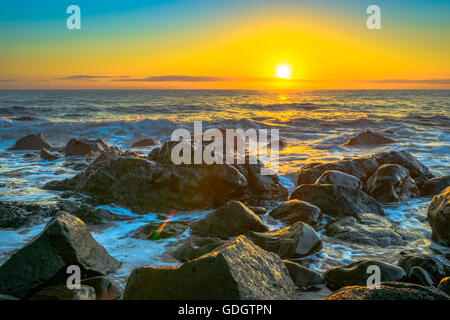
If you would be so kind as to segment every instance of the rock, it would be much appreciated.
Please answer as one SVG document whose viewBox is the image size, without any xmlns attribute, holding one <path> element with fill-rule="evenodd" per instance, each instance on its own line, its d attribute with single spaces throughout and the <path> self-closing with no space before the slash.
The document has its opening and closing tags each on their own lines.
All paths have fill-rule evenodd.
<svg viewBox="0 0 450 320">
<path fill-rule="evenodd" d="M 364 182 L 376 171 L 379 166 L 375 158 L 371 156 L 357 158 L 324 163 L 311 163 L 301 168 L 298 173 L 297 185 L 308 184 L 314 184 L 323 173 L 330 170 L 339 171 L 356 177 Z"/>
<path fill-rule="evenodd" d="M 68 266 L 77 264 L 80 268 L 83 279 L 90 276 L 105 275 L 118 269 L 121 263 L 110 256 L 102 246 L 96 242 L 87 229 L 85 224 L 79 219 L 65 212 L 61 212 L 50 221 L 41 233 L 12 255 L 0 268 L 0 292 L 6 294 L 24 298 L 28 297 L 44 286 L 65 282 L 67 276 L 66 271 Z"/>
<path fill-rule="evenodd" d="M 186 262 L 197 258 L 212 251 L 225 243 L 225 241 L 221 239 L 212 237 L 199 237 L 194 235 L 185 240 L 181 240 L 181 245 L 172 252 L 172 256 L 177 259 L 183 262 Z"/>
<path fill-rule="evenodd" d="M 363 185 L 362 181 L 359 178 L 339 171 L 333 170 L 328 170 L 323 173 L 317 180 L 314 184 L 331 184 L 339 186 L 349 187 L 355 189 L 362 189 Z"/>
<path fill-rule="evenodd" d="M 291 195 L 290 199 L 296 199 L 308 202 L 320 208 L 323 213 L 336 217 L 343 215 L 352 215 L 359 213 L 369 212 L 384 215 L 384 212 L 380 203 L 362 191 L 360 190 L 347 187 L 332 185 L 310 185 L 304 184 L 297 187 Z"/>
<path fill-rule="evenodd" d="M 396 246 L 403 246 L 412 241 L 419 239 L 423 237 L 419 232 L 398 228 L 394 228 L 389 221 L 377 215 L 368 213 L 361 213 L 354 216 L 348 216 L 342 217 L 330 223 L 325 226 L 325 234 L 339 240 L 356 244 L 363 245 L 383 247 Z"/>
<path fill-rule="evenodd" d="M 158 140 L 151 138 L 147 138 L 149 139 L 143 139 L 139 141 L 134 143 L 131 147 L 132 148 L 137 148 L 151 146 L 160 145 L 160 143 Z"/>
<path fill-rule="evenodd" d="M 450 297 L 444 293 L 434 288 L 426 287 L 414 284 L 394 282 L 385 282 L 380 284 L 380 288 L 370 288 L 363 286 L 359 286 L 345 287 L 324 299 L 326 300 L 449 300 Z"/>
<path fill-rule="evenodd" d="M 291 226 L 263 233 L 254 231 L 246 233 L 246 236 L 255 244 L 267 251 L 274 252 L 282 258 L 298 258 L 310 255 L 322 249 L 322 242 L 313 228 L 306 224 L 301 222 L 298 222 Z"/>
<path fill-rule="evenodd" d="M 323 284 L 324 280 L 321 274 L 305 267 L 297 263 L 287 260 L 282 260 L 287 269 L 295 285 L 296 285 L 303 290 L 307 290 L 318 285 Z"/>
<path fill-rule="evenodd" d="M 103 161 L 106 161 L 112 159 L 116 159 L 122 155 L 123 154 L 119 148 L 111 148 L 111 150 L 102 152 L 93 162 L 93 164 L 97 164 Z"/>
<path fill-rule="evenodd" d="M 357 261 L 348 265 L 337 267 L 326 271 L 324 275 L 326 286 L 332 290 L 337 290 L 343 287 L 350 286 L 366 286 L 369 278 L 373 273 L 373 270 L 368 273 L 368 268 L 371 266 L 377 266 L 380 270 L 381 282 L 399 281 L 406 277 L 406 272 L 402 268 L 382 261 L 365 259 L 363 260 Z"/>
<path fill-rule="evenodd" d="M 188 226 L 186 222 L 180 221 L 168 221 L 165 225 L 162 231 L 158 233 L 160 227 L 163 222 L 157 223 L 159 222 L 152 222 L 137 229 L 131 232 L 131 236 L 138 239 L 153 240 L 171 238 L 179 236 L 184 233 Z"/>
<path fill-rule="evenodd" d="M 216 208 L 231 200 L 240 200 L 252 205 L 259 204 L 266 201 L 279 201 L 286 200 L 288 195 L 287 189 L 281 185 L 276 176 L 264 176 L 261 180 L 255 170 L 244 170 L 245 166 L 241 166 L 242 173 L 234 166 L 225 164 L 221 165 L 180 165 L 132 157 L 120 157 L 91 165 L 84 171 L 73 177 L 60 181 L 52 181 L 44 185 L 44 189 L 66 191 L 70 190 L 92 196 L 99 203 L 109 204 L 114 203 L 138 212 L 146 213 L 150 211 L 168 212 L 173 209 L 180 210 L 209 209 Z"/>
<path fill-rule="evenodd" d="M 434 282 L 430 275 L 429 275 L 427 271 L 420 267 L 414 266 L 409 270 L 408 277 L 409 281 L 408 282 L 417 284 L 425 286 L 434 286 Z"/>
<path fill-rule="evenodd" d="M 442 291 L 446 293 L 448 295 L 450 295 L 450 277 L 445 277 L 447 278 L 443 278 L 439 283 L 437 288 Z"/>
<path fill-rule="evenodd" d="M 84 285 L 94 288 L 96 300 L 119 300 L 122 295 L 122 291 L 119 285 L 107 277 L 103 276 L 98 276 L 100 277 L 95 277 L 83 280 L 81 283 Z"/>
<path fill-rule="evenodd" d="M 96 300 L 96 297 L 94 288 L 85 285 L 81 285 L 79 289 L 68 289 L 66 285 L 55 285 L 53 286 L 47 287 L 41 290 L 31 297 L 31 300 Z"/>
<path fill-rule="evenodd" d="M 278 256 L 260 249 L 244 236 L 239 236 L 210 253 L 181 265 L 175 266 L 151 267 L 142 267 L 134 269 L 128 279 L 123 298 L 125 300 L 181 300 L 185 299 L 194 300 L 200 299 L 205 300 L 233 300 L 237 299 L 248 300 L 296 300 L 295 287 L 286 268 Z"/>
<path fill-rule="evenodd" d="M 312 226 L 317 225 L 320 221 L 322 217 L 321 210 L 317 207 L 307 202 L 294 199 L 284 202 L 277 207 L 271 211 L 269 215 L 273 218 L 281 221 L 287 224 L 291 225 L 297 222 L 303 222 L 307 224 Z"/>
<path fill-rule="evenodd" d="M 433 176 L 426 166 L 421 163 L 412 155 L 408 152 L 403 150 L 404 151 L 392 151 L 375 154 L 374 153 L 374 157 L 377 161 L 380 167 L 385 164 L 396 164 L 401 166 L 407 169 L 410 175 L 414 179 L 420 178 L 429 179 L 433 177 Z"/>
<path fill-rule="evenodd" d="M 446 176 L 442 176 L 430 179 L 418 185 L 420 192 L 421 196 L 432 196 L 436 195 L 440 193 L 448 187 L 450 186 L 450 175 L 444 175 Z"/>
<path fill-rule="evenodd" d="M 383 202 L 395 202 L 404 201 L 415 197 L 419 197 L 419 191 L 414 180 L 410 176 L 408 170 L 399 165 L 393 164 L 387 164 L 379 167 L 375 173 L 367 180 L 367 192 L 378 201 Z"/>
<path fill-rule="evenodd" d="M 42 133 L 29 135 L 20 139 L 15 142 L 14 146 L 9 149 L 10 150 L 34 150 L 49 149 L 49 150 L 53 149 L 53 147 L 47 140 L 43 132 L 40 132 Z"/>
<path fill-rule="evenodd" d="M 409 274 L 413 267 L 419 267 L 425 270 L 430 275 L 433 280 L 433 284 L 437 285 L 442 278 L 446 276 L 446 266 L 440 261 L 436 258 L 430 255 L 426 255 L 406 254 L 401 257 L 398 264 L 401 267 Z"/>
<path fill-rule="evenodd" d="M 0 228 L 14 228 L 12 229 L 20 228 L 31 225 L 42 223 L 43 220 L 48 217 L 54 216 L 57 212 L 56 208 L 49 206 L 42 206 L 37 204 L 31 203 L 22 203 L 14 202 L 0 201 Z"/>
<path fill-rule="evenodd" d="M 44 148 L 45 149 L 42 149 L 40 153 L 40 157 L 44 160 L 52 161 L 58 159 L 59 157 L 55 154 L 48 150 Z"/>
<path fill-rule="evenodd" d="M 262 207 L 252 206 L 248 206 L 248 208 L 256 214 L 259 215 L 264 215 L 266 212 L 266 208 Z"/>
<path fill-rule="evenodd" d="M 380 135 L 369 130 L 367 130 L 354 137 L 347 141 L 344 145 L 354 146 L 355 145 L 361 145 L 365 146 L 380 145 L 386 144 L 395 143 L 392 139 L 386 138 Z"/>
<path fill-rule="evenodd" d="M 204 236 L 214 236 L 222 238 L 227 238 L 240 235 L 250 231 L 267 231 L 268 229 L 266 225 L 262 222 L 260 218 L 241 202 L 232 200 L 227 203 L 218 209 L 208 214 L 202 219 L 191 224 L 192 232 L 197 235 Z"/>
<path fill-rule="evenodd" d="M 8 295 L 0 294 L 0 301 L 13 300 L 20 300 L 19 298 Z"/>
<path fill-rule="evenodd" d="M 92 152 L 97 152 L 101 153 L 105 151 L 110 151 L 110 147 L 104 140 L 100 139 L 95 140 L 79 139 L 70 139 L 66 145 L 64 151 L 67 156 L 84 156 Z"/>
<path fill-rule="evenodd" d="M 68 212 L 72 215 L 77 217 L 87 224 L 100 224 L 104 223 L 108 221 L 123 221 L 135 219 L 132 216 L 126 215 L 115 214 L 107 210 L 95 207 L 88 204 L 80 204 L 72 201 L 64 200 L 57 203 L 56 205 L 60 210 Z"/>
<path fill-rule="evenodd" d="M 428 207 L 427 216 L 429 221 L 433 232 L 432 237 L 433 240 L 443 245 L 450 247 L 450 187 L 447 187 L 442 193 L 433 197 Z"/>
</svg>

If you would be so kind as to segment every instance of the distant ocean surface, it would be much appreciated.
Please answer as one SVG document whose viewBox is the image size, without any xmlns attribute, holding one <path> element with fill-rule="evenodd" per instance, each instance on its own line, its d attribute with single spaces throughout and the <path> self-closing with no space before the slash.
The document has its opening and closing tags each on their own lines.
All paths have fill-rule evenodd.
<svg viewBox="0 0 450 320">
<path fill-rule="evenodd" d="M 50 142 L 57 146 L 64 146 L 69 139 L 77 137 L 93 139 L 100 138 L 125 150 L 142 138 L 153 137 L 163 141 L 168 141 L 173 130 L 184 127 L 193 132 L 193 120 L 202 120 L 204 129 L 211 128 L 243 129 L 278 128 L 281 136 L 289 145 L 280 150 L 280 180 L 292 191 L 294 187 L 293 174 L 307 162 L 338 160 L 344 157 L 363 155 L 390 150 L 408 150 L 437 175 L 450 174 L 450 90 L 390 90 L 277 92 L 221 90 L 23 90 L 0 90 L 0 200 L 53 202 L 57 198 L 57 194 L 39 188 L 48 181 L 72 176 L 78 172 L 65 166 L 63 159 L 47 163 L 38 158 L 23 158 L 23 153 L 6 151 L 17 139 L 32 133 L 44 132 Z M 131 223 L 119 222 L 111 228 L 97 232 L 93 235 L 112 255 L 126 263 L 116 277 L 125 277 L 133 267 L 145 264 L 165 264 L 160 254 L 171 240 L 158 242 L 126 238 L 126 234 L 153 219 L 153 212 Z M 410 245 L 412 249 L 441 254 L 444 249 L 429 242 L 431 231 L 425 217 L 429 199 L 423 198 L 384 206 L 391 220 L 404 227 L 423 232 L 424 240 Z M 396 261 L 400 250 L 366 248 L 362 246 L 346 246 L 331 240 L 325 242 L 324 250 L 316 256 L 307 258 L 310 267 L 322 271 L 332 265 L 341 264 L 365 257 L 378 257 L 383 260 Z M 0 230 L 0 262 L 42 229 L 42 225 L 29 228 L 24 232 Z M 395 144 L 377 147 L 348 147 L 341 144 L 366 128 L 378 132 L 396 141 Z M 185 213 L 194 219 L 203 216 L 205 212 Z M 110 207 L 115 212 L 130 213 L 123 208 Z"/>
</svg>

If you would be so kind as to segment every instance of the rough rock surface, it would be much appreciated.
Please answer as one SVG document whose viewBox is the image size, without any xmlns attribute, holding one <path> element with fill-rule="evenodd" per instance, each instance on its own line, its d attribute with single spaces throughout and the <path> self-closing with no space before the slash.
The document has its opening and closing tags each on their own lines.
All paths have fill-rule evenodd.
<svg viewBox="0 0 450 320">
<path fill-rule="evenodd" d="M 326 235 L 343 241 L 361 245 L 377 246 L 381 247 L 398 246 L 406 245 L 407 243 L 424 237 L 423 235 L 415 231 L 411 231 L 406 229 L 394 228 L 392 224 L 387 220 L 377 215 L 368 213 L 363 213 L 350 216 L 342 217 L 326 225 L 325 230 Z"/>
<path fill-rule="evenodd" d="M 320 238 L 313 228 L 306 224 L 301 222 L 298 222 L 291 226 L 275 230 L 262 233 L 253 231 L 246 234 L 247 237 L 255 244 L 267 251 L 274 252 L 282 258 L 298 258 L 310 255 L 322 249 L 322 242 Z"/>
<path fill-rule="evenodd" d="M 434 241 L 444 245 L 450 247 L 450 187 L 447 187 L 441 194 L 434 196 L 430 203 L 428 207 L 427 216 L 431 226 L 433 233 L 432 237 Z"/>
<path fill-rule="evenodd" d="M 116 271 L 121 263 L 109 255 L 103 246 L 97 243 L 81 220 L 65 212 L 61 212 L 48 223 L 42 232 L 9 258 L 0 268 L 0 293 L 16 296 L 22 298 L 28 297 L 43 287 L 60 282 L 64 282 L 67 277 L 66 270 L 69 265 L 78 265 L 81 269 L 82 277 L 102 275 Z"/>
<path fill-rule="evenodd" d="M 197 258 L 212 251 L 225 243 L 225 241 L 219 238 L 211 237 L 199 237 L 194 235 L 185 240 L 181 240 L 181 245 L 174 250 L 173 249 L 172 256 L 175 258 L 183 262 L 186 262 Z"/>
<path fill-rule="evenodd" d="M 414 284 L 393 282 L 382 282 L 379 288 L 370 288 L 363 286 L 356 286 L 346 287 L 327 297 L 325 300 L 449 300 L 450 296 L 446 295 L 445 293 L 434 288 L 426 287 Z"/>
<path fill-rule="evenodd" d="M 95 140 L 79 139 L 70 139 L 66 145 L 64 151 L 67 156 L 84 156 L 92 152 L 97 152 L 101 153 L 105 151 L 109 151 L 111 150 L 108 144 L 104 140 L 100 139 Z"/>
<path fill-rule="evenodd" d="M 171 299 L 176 300 L 191 299 L 218 299 L 222 300 L 237 299 L 261 300 L 274 299 L 296 299 L 295 288 L 286 268 L 281 260 L 277 255 L 264 251 L 254 244 L 244 236 L 239 236 L 210 253 L 178 266 L 152 267 L 142 267 L 134 269 L 128 279 L 123 299 L 139 300 L 144 299 L 160 300 Z"/>
<path fill-rule="evenodd" d="M 422 196 L 432 196 L 436 195 L 440 193 L 448 187 L 450 186 L 450 175 L 446 175 L 444 176 L 436 177 L 428 180 L 418 185 L 421 195 Z"/>
<path fill-rule="evenodd" d="M 53 147 L 47 140 L 43 132 L 40 132 L 42 133 L 29 135 L 18 140 L 15 143 L 9 150 L 34 150 L 49 149 L 49 150 L 53 149 Z"/>
<path fill-rule="evenodd" d="M 33 224 L 38 224 L 42 222 L 45 218 L 49 217 L 54 216 L 57 212 L 56 208 L 48 206 L 42 206 L 37 204 L 29 203 L 31 204 L 14 202 L 0 201 L 0 228 L 18 228 L 26 226 Z"/>
<path fill-rule="evenodd" d="M 44 288 L 32 296 L 30 300 L 96 300 L 96 296 L 94 288 L 89 286 L 83 285 L 78 289 L 68 289 L 66 285 L 62 284 L 63 285 L 56 285 Z"/>
<path fill-rule="evenodd" d="M 269 215 L 273 218 L 281 221 L 287 224 L 291 225 L 297 222 L 304 222 L 312 226 L 317 225 L 320 221 L 322 217 L 320 209 L 314 205 L 309 203 L 295 199 L 284 202 L 277 207 L 271 211 Z"/>
<path fill-rule="evenodd" d="M 163 222 L 152 222 L 137 229 L 131 232 L 131 236 L 134 238 L 149 240 L 154 240 L 170 238 L 179 236 L 183 234 L 188 227 L 187 223 L 183 221 L 168 221 L 165 225 L 162 231 L 158 234 L 158 230 Z"/>
<path fill-rule="evenodd" d="M 377 200 L 381 202 L 393 202 L 404 201 L 415 197 L 419 197 L 419 191 L 414 180 L 410 176 L 408 170 L 399 165 L 393 164 L 387 164 L 379 167 L 375 173 L 368 179 L 366 189 L 369 194 Z"/>
<path fill-rule="evenodd" d="M 414 266 L 409 270 L 408 277 L 408 282 L 430 287 L 434 286 L 434 282 L 430 275 L 427 271 L 420 267 L 416 266 Z"/>
<path fill-rule="evenodd" d="M 427 167 L 421 163 L 410 153 L 404 150 L 400 151 L 392 151 L 375 154 L 374 153 L 374 157 L 377 161 L 380 166 L 384 164 L 396 164 L 401 166 L 407 169 L 411 177 L 414 179 L 420 178 L 425 179 L 429 179 L 433 177 L 433 174 L 429 171 Z"/>
<path fill-rule="evenodd" d="M 250 231 L 267 231 L 268 229 L 258 216 L 242 203 L 238 201 L 232 200 L 214 211 L 210 213 L 203 218 L 191 224 L 192 233 L 202 236 L 214 236 L 222 238 L 227 238 L 240 235 Z"/>
<path fill-rule="evenodd" d="M 431 255 L 406 254 L 399 259 L 398 265 L 404 269 L 408 273 L 410 272 L 411 268 L 415 267 L 419 267 L 427 271 L 432 278 L 435 285 L 437 285 L 442 278 L 446 276 L 447 270 L 446 266 L 439 260 Z"/>
<path fill-rule="evenodd" d="M 447 278 L 443 278 L 439 283 L 437 288 L 442 291 L 446 293 L 448 295 L 450 295 L 450 277 L 445 277 Z"/>
<path fill-rule="evenodd" d="M 122 291 L 119 285 L 107 277 L 105 276 L 100 276 L 98 277 L 94 277 L 81 281 L 81 284 L 94 288 L 96 300 L 119 300 L 122 295 Z"/>
<path fill-rule="evenodd" d="M 386 138 L 380 135 L 369 130 L 359 133 L 356 137 L 352 138 L 345 143 L 344 145 L 348 145 L 352 146 L 357 145 L 369 146 L 374 145 L 380 145 L 394 143 L 393 139 Z"/>
<path fill-rule="evenodd" d="M 363 191 L 347 187 L 332 185 L 308 185 L 301 185 L 294 190 L 290 197 L 291 200 L 296 199 L 308 202 L 320 208 L 323 213 L 336 217 L 343 215 L 353 215 L 358 213 L 369 212 L 383 215 L 384 212 L 380 203 L 365 193 Z"/>
<path fill-rule="evenodd" d="M 43 148 L 40 153 L 40 157 L 44 160 L 51 161 L 55 160 L 59 158 L 56 154 L 44 148 Z"/>
<path fill-rule="evenodd" d="M 309 269 L 297 263 L 287 260 L 282 260 L 287 269 L 295 285 L 297 285 L 300 289 L 305 290 L 318 286 L 324 282 L 323 276 L 319 273 L 315 271 Z"/>
<path fill-rule="evenodd" d="M 359 178 L 339 171 L 333 170 L 328 170 L 323 173 L 317 180 L 314 184 L 331 184 L 339 186 L 349 187 L 355 189 L 363 189 L 363 184 Z"/>
<path fill-rule="evenodd" d="M 146 138 L 148 139 L 143 139 L 136 142 L 130 147 L 133 148 L 137 148 L 151 146 L 160 145 L 160 142 L 157 140 L 153 138 Z"/>
<path fill-rule="evenodd" d="M 357 261 L 348 265 L 333 268 L 325 272 L 324 277 L 327 287 L 334 291 L 347 286 L 354 286 L 358 285 L 363 286 L 367 285 L 367 281 L 374 271 L 368 272 L 368 268 L 371 266 L 377 266 L 380 270 L 381 282 L 393 282 L 401 280 L 407 276 L 405 270 L 400 267 L 384 262 L 377 260 L 372 260 L 366 259 L 364 260 Z"/>
</svg>

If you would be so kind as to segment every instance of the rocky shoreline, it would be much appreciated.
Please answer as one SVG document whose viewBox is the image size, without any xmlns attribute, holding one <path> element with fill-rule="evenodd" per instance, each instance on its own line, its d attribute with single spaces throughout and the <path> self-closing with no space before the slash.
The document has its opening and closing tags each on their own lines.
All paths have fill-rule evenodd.
<svg viewBox="0 0 450 320">
<path fill-rule="evenodd" d="M 297 174 L 297 188 L 290 194 L 276 175 L 266 176 L 260 175 L 261 163 L 236 165 L 175 165 L 169 160 L 173 144 L 145 141 L 138 145 L 150 143 L 157 146 L 148 155 L 129 150 L 124 152 L 102 140 L 71 139 L 64 148 L 54 148 L 41 133 L 18 140 L 12 149 L 38 150 L 41 157 L 47 160 L 76 155 L 84 157 L 88 163 L 85 169 L 73 177 L 44 184 L 43 189 L 60 191 L 63 196 L 86 195 L 79 202 L 61 199 L 52 205 L 30 204 L 0 201 L 0 228 L 16 229 L 20 227 L 42 223 L 47 218 L 51 218 L 43 231 L 0 266 L 0 299 L 43 299 L 285 299 L 294 300 L 306 292 L 323 288 L 331 290 L 327 300 L 416 299 L 449 299 L 450 266 L 432 256 L 410 253 L 403 255 L 396 265 L 375 259 L 362 259 L 348 265 L 332 268 L 321 274 L 299 264 L 298 259 L 314 255 L 324 248 L 320 233 L 345 243 L 364 244 L 373 247 L 402 246 L 421 237 L 417 232 L 393 224 L 385 218 L 389 215 L 381 205 L 432 195 L 427 214 L 432 233 L 432 241 L 446 247 L 450 247 L 450 180 L 449 176 L 437 177 L 408 151 L 392 151 L 326 163 L 311 163 L 301 168 Z M 173 238 L 189 229 L 189 237 L 179 240 L 169 253 L 180 265 L 159 267 L 143 266 L 132 270 L 124 290 L 107 276 L 119 268 L 121 262 L 112 257 L 90 234 L 86 225 L 100 225 L 113 221 L 134 219 L 97 208 L 97 204 L 115 204 L 143 214 L 149 211 L 166 212 L 178 210 L 210 209 L 210 213 L 196 221 L 168 221 L 161 232 L 157 224 L 150 224 L 134 231 L 131 236 L 150 241 L 153 236 Z M 79 265 L 82 271 L 82 287 L 71 291 L 66 288 L 66 268 L 71 265 Z M 381 271 L 380 289 L 367 288 L 367 267 L 376 265 Z M 365 132 L 347 144 L 366 143 L 370 145 L 380 143 L 392 143 Z M 260 217 L 267 209 L 268 215 L 282 226 L 271 231 Z M 332 219 L 324 225 L 324 215 Z"/>
</svg>

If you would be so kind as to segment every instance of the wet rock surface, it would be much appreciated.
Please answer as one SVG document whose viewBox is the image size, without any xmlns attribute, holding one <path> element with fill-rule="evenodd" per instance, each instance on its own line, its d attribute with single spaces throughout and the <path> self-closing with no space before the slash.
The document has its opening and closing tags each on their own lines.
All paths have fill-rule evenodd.
<svg viewBox="0 0 450 320">
<path fill-rule="evenodd" d="M 64 149 L 66 156 L 84 156 L 88 154 L 93 152 L 97 152 L 101 153 L 105 151 L 110 151 L 109 145 L 104 140 L 100 139 L 95 140 L 81 139 L 70 139 L 66 145 Z"/>
<path fill-rule="evenodd" d="M 160 142 L 157 140 L 153 138 L 146 138 L 148 139 L 143 139 L 136 142 L 130 147 L 133 148 L 137 148 L 151 146 L 160 145 Z"/>
<path fill-rule="evenodd" d="M 321 211 L 319 208 L 307 202 L 302 201 L 295 199 L 284 202 L 270 212 L 269 215 L 273 218 L 281 221 L 287 224 L 291 225 L 297 222 L 304 222 L 312 226 L 317 225 L 320 221 L 322 216 Z"/>
<path fill-rule="evenodd" d="M 425 270 L 430 275 L 433 280 L 434 285 L 437 285 L 441 279 L 447 275 L 447 267 L 440 261 L 436 258 L 430 255 L 425 255 L 413 254 L 409 253 L 402 256 L 399 260 L 398 265 L 401 267 L 409 274 L 411 269 L 414 267 L 419 267 Z"/>
<path fill-rule="evenodd" d="M 391 139 L 382 136 L 369 130 L 367 130 L 354 137 L 347 141 L 344 145 L 353 146 L 370 146 L 377 145 L 390 144 L 396 142 Z"/>
<path fill-rule="evenodd" d="M 302 290 L 307 290 L 318 286 L 324 282 L 323 276 L 319 273 L 315 271 L 309 269 L 297 263 L 287 260 L 282 260 L 287 269 L 295 285 L 296 285 Z"/>
<path fill-rule="evenodd" d="M 323 173 L 317 180 L 315 184 L 330 184 L 347 187 L 355 189 L 362 189 L 363 185 L 362 181 L 356 177 L 339 171 L 333 170 L 328 170 Z"/>
<path fill-rule="evenodd" d="M 135 300 L 144 299 L 224 299 L 247 299 L 252 300 L 283 299 L 296 299 L 295 288 L 286 268 L 281 260 L 277 255 L 264 251 L 254 244 L 244 236 L 239 236 L 210 253 L 179 266 L 167 267 L 143 267 L 134 269 L 129 277 L 123 298 Z"/>
<path fill-rule="evenodd" d="M 418 185 L 420 192 L 421 196 L 433 196 L 438 194 L 442 192 L 448 187 L 450 186 L 450 175 L 446 175 L 444 176 L 436 177 L 428 180 Z"/>
<path fill-rule="evenodd" d="M 68 289 L 66 285 L 56 285 L 54 286 L 47 287 L 34 294 L 31 298 L 31 300 L 96 300 L 96 297 L 94 288 L 85 285 L 81 285 L 79 289 L 76 288 L 72 289 Z"/>
<path fill-rule="evenodd" d="M 433 240 L 445 246 L 450 247 L 450 187 L 447 187 L 441 194 L 434 196 L 430 203 L 428 207 L 427 214 L 428 219 L 433 232 Z"/>
<path fill-rule="evenodd" d="M 442 291 L 446 293 L 448 295 L 450 295 L 450 277 L 445 277 L 447 278 L 443 278 L 439 283 L 437 288 Z"/>
<path fill-rule="evenodd" d="M 43 132 L 41 132 L 41 133 L 29 135 L 18 140 L 15 143 L 9 150 L 37 150 L 46 149 L 50 150 L 54 148 L 48 141 Z"/>
</svg>

